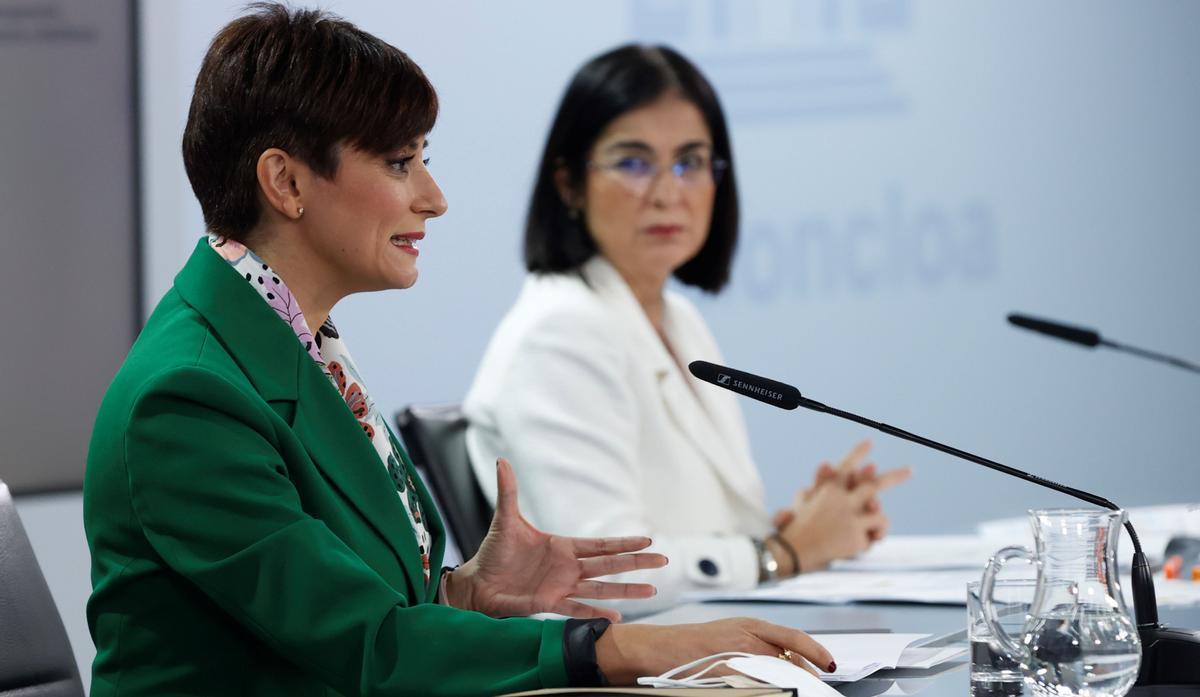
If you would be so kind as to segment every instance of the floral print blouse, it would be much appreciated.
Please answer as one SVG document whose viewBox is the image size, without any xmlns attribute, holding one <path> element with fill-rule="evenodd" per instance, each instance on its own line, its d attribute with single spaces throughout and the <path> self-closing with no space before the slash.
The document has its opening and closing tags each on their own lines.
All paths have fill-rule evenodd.
<svg viewBox="0 0 1200 697">
<path fill-rule="evenodd" d="M 241 243 L 210 234 L 208 238 L 210 247 L 234 268 L 293 331 L 309 355 L 324 372 L 357 420 L 365 435 L 371 442 L 390 476 L 411 523 L 419 548 L 426 585 L 430 578 L 431 540 L 411 476 L 382 416 L 371 399 L 347 348 L 329 317 L 314 336 L 292 294 L 279 276 L 260 258 Z"/>
</svg>

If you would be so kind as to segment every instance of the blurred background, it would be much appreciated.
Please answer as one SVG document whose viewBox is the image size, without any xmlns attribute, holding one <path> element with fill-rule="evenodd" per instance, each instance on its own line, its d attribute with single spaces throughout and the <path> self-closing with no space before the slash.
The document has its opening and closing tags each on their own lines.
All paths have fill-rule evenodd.
<svg viewBox="0 0 1200 697">
<path fill-rule="evenodd" d="M 1200 4 L 1187 0 L 952 3 L 912 0 L 704 0 L 381 2 L 329 0 L 319 3 L 408 52 L 431 76 L 443 103 L 428 155 L 451 209 L 429 225 L 416 288 L 347 299 L 333 312 L 382 410 L 462 399 L 491 332 L 515 297 L 523 276 L 519 247 L 529 188 L 550 119 L 570 75 L 590 56 L 627 41 L 671 44 L 693 59 L 715 84 L 730 118 L 742 201 L 742 235 L 732 285 L 717 297 L 692 292 L 731 365 L 795 384 L 805 394 L 1134 506 L 1200 500 L 1200 379 L 1113 352 L 1091 352 L 1009 328 L 1004 315 L 1018 310 L 1097 328 L 1112 338 L 1200 360 L 1200 132 Z M 0 294 L 10 335 L 1 343 L 0 479 L 8 481 L 71 636 L 86 681 L 93 652 L 83 612 L 89 586 L 79 487 L 95 408 L 136 332 L 204 231 L 178 152 L 195 73 L 211 36 L 245 6 L 224 0 L 0 0 Z M 914 480 L 884 497 L 894 532 L 966 532 L 986 520 L 1071 501 L 918 447 L 872 435 L 880 466 L 912 465 Z M 821 460 L 839 458 L 866 430 L 815 413 L 782 412 L 748 401 L 744 410 L 771 507 L 783 507 Z"/>
</svg>

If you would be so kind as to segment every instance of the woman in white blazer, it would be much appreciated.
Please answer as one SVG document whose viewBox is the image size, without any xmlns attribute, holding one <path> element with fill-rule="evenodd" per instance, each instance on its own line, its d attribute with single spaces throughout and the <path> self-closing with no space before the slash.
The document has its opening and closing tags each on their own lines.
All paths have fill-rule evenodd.
<svg viewBox="0 0 1200 697">
<path fill-rule="evenodd" d="M 466 440 L 479 482 L 494 501 L 493 463 L 500 455 L 516 463 L 527 515 L 536 526 L 565 535 L 650 535 L 671 564 L 652 573 L 659 598 L 621 606 L 625 612 L 645 612 L 675 603 L 684 591 L 701 588 L 750 589 L 760 582 L 826 566 L 832 559 L 857 554 L 882 535 L 887 523 L 875 495 L 907 474 L 902 470 L 876 476 L 872 465 L 862 465 L 868 446 L 862 443 L 836 469 L 823 464 L 813 487 L 799 496 L 795 507 L 772 518 L 766 509 L 762 483 L 752 458 L 742 416 L 733 394 L 698 383 L 685 368 L 694 359 L 722 362 L 715 341 L 692 303 L 664 287 L 670 277 L 714 293 L 726 284 L 736 242 L 738 207 L 729 136 L 717 97 L 705 78 L 682 56 L 666 47 L 624 46 L 596 58 L 579 70 L 566 92 L 548 138 L 527 221 L 524 256 L 530 273 L 516 302 L 492 338 L 463 407 L 470 423 Z M 626 575 L 631 582 L 648 577 L 640 572 Z"/>
</svg>

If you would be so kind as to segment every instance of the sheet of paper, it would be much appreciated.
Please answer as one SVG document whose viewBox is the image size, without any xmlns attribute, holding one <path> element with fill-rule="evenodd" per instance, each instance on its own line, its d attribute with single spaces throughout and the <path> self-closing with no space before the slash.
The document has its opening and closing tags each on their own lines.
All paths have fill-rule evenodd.
<svg viewBox="0 0 1200 697">
<path fill-rule="evenodd" d="M 866 552 L 852 559 L 834 561 L 830 569 L 840 571 L 904 571 L 971 568 L 981 569 L 987 561 L 1004 544 L 998 545 L 980 535 L 889 535 Z"/>
<path fill-rule="evenodd" d="M 728 661 L 728 667 L 773 686 L 784 688 L 795 688 L 799 697 L 841 697 L 838 692 L 810 673 L 792 663 L 767 656 L 734 657 Z"/>
<path fill-rule="evenodd" d="M 1200 537 L 1200 504 L 1171 504 L 1126 508 L 1127 515 L 1137 531 L 1145 554 L 1151 565 L 1162 564 L 1164 550 L 1171 537 L 1181 535 Z M 1033 540 L 1028 515 L 983 522 L 976 528 L 979 535 L 989 541 L 1032 547 Z M 1130 569 L 1133 550 L 1128 532 L 1123 530 L 1118 547 L 1118 555 L 1121 568 Z"/>
<path fill-rule="evenodd" d="M 971 580 L 979 580 L 981 568 L 947 570 L 891 572 L 856 572 L 832 571 L 808 573 L 770 585 L 766 585 L 747 591 L 707 591 L 688 594 L 684 600 L 697 601 L 744 601 L 799 602 L 838 604 L 864 601 L 903 602 L 965 605 L 965 584 Z"/>
<path fill-rule="evenodd" d="M 883 633 L 843 634 L 827 634 L 813 633 L 813 637 L 830 651 L 837 664 L 837 673 L 820 674 L 822 680 L 828 682 L 851 682 L 859 680 L 879 670 L 899 667 L 901 656 L 912 643 L 928 638 L 929 634 Z"/>
<path fill-rule="evenodd" d="M 1175 606 L 1200 605 L 1200 581 L 1192 581 L 1188 579 L 1177 579 L 1167 580 L 1161 572 L 1155 575 L 1155 590 L 1157 602 L 1160 607 Z M 1132 610 L 1132 597 L 1129 591 L 1130 585 L 1130 577 L 1123 576 L 1122 583 L 1127 602 Z"/>
<path fill-rule="evenodd" d="M 996 551 L 1005 546 L 1016 545 L 1032 548 L 1033 538 L 1027 515 L 984 522 L 979 525 L 975 534 L 947 535 L 890 535 L 866 552 L 852 559 L 834 561 L 830 569 L 840 571 L 909 571 L 966 568 L 981 568 Z M 1166 544 L 1172 536 L 1188 534 L 1200 537 L 1200 506 L 1185 504 L 1174 504 L 1130 508 L 1128 514 L 1137 527 L 1144 551 L 1151 564 L 1161 564 Z M 1131 567 L 1132 545 L 1127 532 L 1123 532 L 1118 548 L 1122 568 L 1127 570 Z"/>
<path fill-rule="evenodd" d="M 898 662 L 897 668 L 928 669 L 945 662 L 965 657 L 968 651 L 968 647 L 964 645 L 958 646 L 930 647 L 909 647 L 905 649 Z"/>
<path fill-rule="evenodd" d="M 702 591 L 686 594 L 683 600 L 694 602 L 780 602 L 838 604 L 858 602 L 894 602 L 959 605 L 966 605 L 966 582 L 981 580 L 983 563 L 963 568 L 920 570 L 836 570 L 809 573 L 746 591 Z M 1182 580 L 1167 580 L 1160 571 L 1154 577 L 1157 600 L 1160 607 L 1200 605 L 1200 581 Z M 1132 610 L 1131 580 L 1129 574 L 1121 574 L 1121 586 L 1127 606 Z"/>
</svg>

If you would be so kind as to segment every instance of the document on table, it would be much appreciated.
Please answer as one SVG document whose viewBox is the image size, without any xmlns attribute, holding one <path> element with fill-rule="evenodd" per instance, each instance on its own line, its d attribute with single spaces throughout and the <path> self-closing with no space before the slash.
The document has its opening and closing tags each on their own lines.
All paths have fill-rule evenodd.
<svg viewBox="0 0 1200 697">
<path fill-rule="evenodd" d="M 926 647 L 920 646 L 931 635 L 894 633 L 830 634 L 813 633 L 811 636 L 827 648 L 833 655 L 837 664 L 838 672 L 819 675 L 823 681 L 835 683 L 857 681 L 880 670 L 900 668 L 912 668 L 925 669 L 965 656 L 968 648 L 963 644 L 947 646 Z"/>
<path fill-rule="evenodd" d="M 1164 560 L 1164 551 L 1170 539 L 1176 536 L 1200 537 L 1200 504 L 1170 504 L 1134 507 L 1125 509 L 1128 518 L 1137 530 L 1143 551 L 1152 566 L 1159 566 Z M 1016 540 L 1005 544 L 1031 545 L 1032 537 L 1028 516 L 1021 516 L 983 522 L 977 526 L 978 535 L 990 541 Z M 1127 531 L 1122 530 L 1118 550 L 1120 568 L 1127 570 L 1131 569 L 1133 549 L 1132 542 Z"/>
<path fill-rule="evenodd" d="M 980 579 L 982 566 L 976 568 L 924 571 L 871 572 L 867 571 L 830 571 L 806 573 L 774 584 L 765 585 L 746 591 L 704 591 L 687 594 L 684 600 L 697 601 L 722 601 L 801 602 L 835 604 L 867 601 L 965 605 L 966 582 Z"/>
<path fill-rule="evenodd" d="M 1005 545 L 979 535 L 892 535 L 873 545 L 870 549 L 854 558 L 834 561 L 830 568 L 836 571 L 907 571 L 972 568 L 981 570 L 992 554 Z"/>
<path fill-rule="evenodd" d="M 683 697 L 706 693 L 710 688 L 664 688 L 642 687 L 629 688 L 621 687 L 588 687 L 586 688 L 551 688 L 507 694 L 501 697 L 555 697 L 567 695 L 579 695 L 583 697 L 603 697 L 629 695 L 654 695 L 658 697 Z M 758 687 L 724 688 L 719 694 L 725 697 L 796 697 L 797 691 L 793 689 L 784 689 L 767 686 Z"/>
<path fill-rule="evenodd" d="M 1155 592 L 1157 597 L 1158 607 L 1200 605 L 1200 582 L 1183 579 L 1167 580 L 1160 571 L 1154 575 Z M 1132 610 L 1131 579 L 1128 575 L 1122 575 L 1122 582 L 1123 592 L 1128 605 Z"/>
<path fill-rule="evenodd" d="M 997 550 L 1010 545 L 1033 546 L 1033 538 L 1027 515 L 984 522 L 978 525 L 975 534 L 939 535 L 890 535 L 856 558 L 833 561 L 830 569 L 844 571 L 906 571 L 969 568 L 980 569 Z M 1127 513 L 1138 529 L 1143 549 L 1150 563 L 1157 566 L 1162 563 L 1164 548 L 1171 537 L 1178 535 L 1200 536 L 1200 504 L 1170 504 L 1129 508 Z M 1132 544 L 1127 533 L 1123 531 L 1119 549 L 1121 567 L 1126 570 L 1131 568 Z"/>
<path fill-rule="evenodd" d="M 701 591 L 685 594 L 684 600 L 691 602 L 764 602 L 842 604 L 857 602 L 888 602 L 954 605 L 966 605 L 966 582 L 980 580 L 982 568 L 924 571 L 831 571 L 806 573 L 774 584 L 765 585 L 746 591 Z M 1166 580 L 1160 571 L 1154 577 L 1158 605 L 1162 607 L 1200 605 L 1200 583 L 1187 580 Z M 1132 582 L 1129 574 L 1122 574 L 1121 586 L 1128 606 L 1132 607 Z"/>
</svg>

